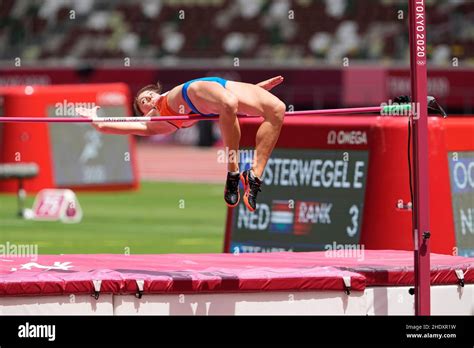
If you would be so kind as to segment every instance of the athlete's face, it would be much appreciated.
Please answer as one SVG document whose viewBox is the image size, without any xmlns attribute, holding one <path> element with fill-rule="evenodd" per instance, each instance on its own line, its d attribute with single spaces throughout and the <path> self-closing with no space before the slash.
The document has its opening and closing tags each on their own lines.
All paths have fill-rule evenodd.
<svg viewBox="0 0 474 348">
<path fill-rule="evenodd" d="M 153 91 L 149 90 L 148 90 L 139 94 L 137 100 L 138 98 L 138 106 L 141 112 L 145 115 L 153 109 L 161 96 L 161 95 Z"/>
</svg>

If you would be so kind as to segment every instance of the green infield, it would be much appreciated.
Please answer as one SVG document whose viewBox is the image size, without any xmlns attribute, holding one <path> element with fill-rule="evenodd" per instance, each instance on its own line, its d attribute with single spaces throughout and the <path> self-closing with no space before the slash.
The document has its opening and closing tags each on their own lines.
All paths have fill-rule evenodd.
<svg viewBox="0 0 474 348">
<path fill-rule="evenodd" d="M 0 244 L 10 243 L 21 244 L 37 244 L 40 254 L 128 253 L 132 254 L 159 253 L 215 253 L 222 252 L 224 233 L 226 206 L 223 200 L 223 185 L 153 182 L 143 182 L 138 191 L 126 192 L 77 193 L 84 215 L 82 222 L 75 224 L 65 224 L 58 222 L 27 221 L 16 217 L 17 202 L 14 195 L 0 194 Z M 30 195 L 27 199 L 27 207 L 32 207 L 34 197 Z"/>
</svg>

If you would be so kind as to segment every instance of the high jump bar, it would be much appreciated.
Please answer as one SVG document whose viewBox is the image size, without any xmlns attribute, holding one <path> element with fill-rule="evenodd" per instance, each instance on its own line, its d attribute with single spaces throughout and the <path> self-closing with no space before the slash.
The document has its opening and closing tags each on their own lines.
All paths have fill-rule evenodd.
<svg viewBox="0 0 474 348">
<path fill-rule="evenodd" d="M 113 122 L 145 122 L 168 121 L 191 121 L 218 120 L 217 116 L 204 116 L 196 114 L 188 114 L 190 115 L 174 116 L 143 116 L 121 117 L 94 117 L 90 118 L 84 117 L 0 117 L 0 123 L 78 123 Z M 332 115 L 354 114 L 373 113 L 396 114 L 404 113 L 402 114 L 410 113 L 412 109 L 411 104 L 390 104 L 392 105 L 368 107 L 330 109 L 295 111 L 286 112 L 284 116 L 312 116 L 323 115 L 327 116 Z M 255 118 L 262 116 L 244 115 L 238 115 L 239 118 Z"/>
</svg>

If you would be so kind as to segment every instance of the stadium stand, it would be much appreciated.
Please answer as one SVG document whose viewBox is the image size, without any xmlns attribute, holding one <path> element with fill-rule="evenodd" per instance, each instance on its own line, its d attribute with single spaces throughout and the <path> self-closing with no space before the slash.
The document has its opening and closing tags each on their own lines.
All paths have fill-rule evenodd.
<svg viewBox="0 0 474 348">
<path fill-rule="evenodd" d="M 243 0 L 149 0 L 142 1 L 67 0 L 3 0 L 0 4 L 0 45 L 5 48 L 0 53 L 0 61 L 20 57 L 27 60 L 65 59 L 73 62 L 78 59 L 110 59 L 128 57 L 132 58 L 176 60 L 239 57 L 274 63 L 338 63 L 345 57 L 356 59 L 391 63 L 408 58 L 408 38 L 405 18 L 407 10 L 400 11 L 400 0 L 374 1 L 370 11 L 358 0 L 273 0 L 255 0 L 250 2 Z M 433 65 L 446 66 L 455 56 L 461 62 L 468 65 L 474 65 L 474 1 L 464 0 L 427 0 L 428 12 L 429 56 Z M 401 19 L 398 24 L 393 18 Z"/>
</svg>

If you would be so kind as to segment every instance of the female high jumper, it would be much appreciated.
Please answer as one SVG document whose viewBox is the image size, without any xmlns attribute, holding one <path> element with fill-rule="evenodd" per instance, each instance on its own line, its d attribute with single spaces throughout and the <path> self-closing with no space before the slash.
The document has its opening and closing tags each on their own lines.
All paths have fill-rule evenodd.
<svg viewBox="0 0 474 348">
<path fill-rule="evenodd" d="M 162 93 L 160 84 L 146 86 L 139 90 L 134 101 L 134 108 L 137 115 L 156 116 L 169 116 L 193 113 L 208 116 L 214 115 L 219 117 L 219 123 L 224 145 L 228 150 L 228 171 L 224 194 L 225 203 L 230 207 L 235 207 L 238 203 L 240 198 L 239 187 L 239 180 L 243 183 L 244 191 L 244 203 L 251 212 L 255 211 L 257 203 L 257 195 L 261 190 L 261 177 L 267 162 L 278 139 L 285 115 L 286 107 L 284 103 L 268 91 L 283 82 L 283 77 L 278 76 L 255 85 L 251 84 L 227 80 L 217 77 L 209 77 L 192 80 L 175 87 L 166 93 Z M 177 129 L 190 127 L 198 121 L 172 121 L 166 122 L 97 122 L 92 124 L 96 129 L 104 133 L 145 135 L 166 134 L 174 133 Z M 256 148 L 252 166 L 249 170 L 244 171 L 240 174 L 237 154 L 239 149 L 241 132 L 237 114 L 256 115 L 264 118 L 256 134 Z M 78 114 L 87 117 L 96 117 L 98 107 L 91 110 L 77 109 Z"/>
</svg>

